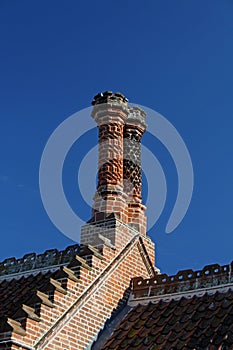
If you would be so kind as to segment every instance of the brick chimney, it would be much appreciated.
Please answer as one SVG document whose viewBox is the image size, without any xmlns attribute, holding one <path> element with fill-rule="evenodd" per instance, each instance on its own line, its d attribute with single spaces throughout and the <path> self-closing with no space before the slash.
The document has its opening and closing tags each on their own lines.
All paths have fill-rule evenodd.
<svg viewBox="0 0 233 350">
<path fill-rule="evenodd" d="M 146 235 L 146 224 L 145 207 L 142 203 L 142 182 L 141 159 L 141 139 L 146 127 L 145 119 L 146 113 L 138 107 L 129 107 L 127 99 L 120 93 L 114 93 L 107 91 L 95 96 L 92 102 L 93 107 L 92 116 L 96 122 L 99 130 L 98 159 L 98 184 L 94 198 L 94 202 L 92 210 L 92 218 L 82 227 L 81 236 L 81 244 L 90 244 L 97 247 L 102 244 L 107 243 L 112 247 L 119 249 L 124 247 L 134 234 L 139 234 Z"/>
<path fill-rule="evenodd" d="M 146 129 L 146 125 L 145 120 L 146 114 L 143 110 L 136 106 L 129 109 L 129 113 L 124 128 L 124 158 L 123 162 L 124 166 L 123 172 L 124 180 L 124 191 L 127 195 L 128 211 L 128 224 L 133 227 L 142 234 L 146 235 L 146 218 L 145 213 L 146 207 L 142 203 L 142 179 L 141 156 L 141 140 L 142 136 Z"/>
<path fill-rule="evenodd" d="M 128 108 L 127 99 L 120 93 L 113 94 L 110 92 L 104 92 L 106 93 L 97 95 L 92 103 L 94 107 L 92 112 L 92 116 L 98 125 L 99 133 L 99 143 L 98 172 L 98 181 L 97 190 L 94 199 L 94 203 L 92 213 L 94 221 L 96 222 L 104 220 L 108 218 L 110 214 L 113 214 L 124 223 L 128 223 L 128 218 L 126 198 L 126 194 L 124 193 L 123 174 L 123 166 L 124 152 L 123 147 L 124 127 L 128 114 Z"/>
</svg>

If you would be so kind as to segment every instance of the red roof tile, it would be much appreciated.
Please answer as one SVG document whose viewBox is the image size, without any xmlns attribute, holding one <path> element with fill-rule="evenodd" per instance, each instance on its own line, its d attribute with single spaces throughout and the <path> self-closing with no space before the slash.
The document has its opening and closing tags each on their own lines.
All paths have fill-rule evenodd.
<svg viewBox="0 0 233 350">
<path fill-rule="evenodd" d="M 201 297 L 186 299 L 183 297 L 179 300 L 173 300 L 166 302 L 162 300 L 155 304 L 139 305 L 135 306 L 123 320 L 103 348 L 103 350 L 114 349 L 164 349 L 168 350 L 173 349 L 204 349 L 211 345 L 218 346 L 220 345 L 233 346 L 233 290 L 222 293 L 216 293 L 212 295 L 205 295 Z"/>
<path fill-rule="evenodd" d="M 158 350 L 199 349 L 222 349 L 233 349 L 233 279 L 232 264 L 223 266 L 213 265 L 205 267 L 202 271 L 195 271 L 189 270 L 179 272 L 176 276 L 158 275 L 153 278 L 143 280 L 141 277 L 133 279 L 133 288 L 129 304 L 131 309 L 115 328 L 112 333 L 107 339 L 101 349 L 106 350 L 129 349 Z M 98 341 L 93 345 L 93 349 L 98 349 Z M 103 345 L 103 335 L 101 341 Z"/>
</svg>

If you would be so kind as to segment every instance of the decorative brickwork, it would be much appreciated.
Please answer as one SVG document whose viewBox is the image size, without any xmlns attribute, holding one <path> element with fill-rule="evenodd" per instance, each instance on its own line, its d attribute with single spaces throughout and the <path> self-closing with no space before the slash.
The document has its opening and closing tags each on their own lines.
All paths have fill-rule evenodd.
<svg viewBox="0 0 233 350">
<path fill-rule="evenodd" d="M 135 234 L 140 233 L 146 236 L 146 224 L 145 207 L 142 203 L 142 181 L 141 158 L 141 138 L 146 129 L 145 116 L 145 112 L 138 107 L 130 107 L 126 98 L 120 93 L 113 93 L 108 91 L 94 96 L 92 116 L 96 121 L 99 130 L 98 181 L 97 189 L 95 194 L 91 220 L 82 228 L 81 237 L 81 244 L 91 243 L 94 247 L 102 244 L 102 240 L 99 235 L 108 239 L 115 248 L 122 248 L 129 240 L 133 232 Z M 110 221 L 112 217 L 122 223 L 129 226 L 125 230 L 131 232 L 130 234 L 117 233 L 117 230 L 109 230 Z M 126 237 L 124 243 L 122 237 Z"/>
<path fill-rule="evenodd" d="M 94 107 L 92 115 L 99 128 L 99 161 L 98 184 L 94 200 L 92 217 L 87 224 L 82 227 L 81 244 L 68 247 L 65 251 L 48 250 L 43 254 L 27 254 L 21 259 L 9 258 L 0 264 L 0 349 L 15 350 L 109 350 L 125 349 L 152 350 L 160 349 L 167 350 L 191 349 L 224 350 L 233 349 L 233 263 L 224 266 L 210 265 L 199 271 L 187 270 L 181 271 L 174 276 L 162 275 L 154 266 L 154 245 L 146 234 L 145 208 L 141 202 L 142 197 L 141 138 L 146 128 L 144 111 L 137 107 L 129 108 L 126 98 L 120 93 L 107 92 L 96 95 L 92 103 Z"/>
<path fill-rule="evenodd" d="M 91 219 L 81 228 L 81 244 L 68 247 L 65 251 L 49 250 L 42 254 L 27 254 L 21 259 L 10 258 L 0 264 L 0 349 L 41 350 L 89 350 L 108 319 L 114 316 L 128 300 L 132 278 L 140 276 L 144 279 L 154 278 L 157 272 L 154 266 L 154 245 L 145 233 L 146 229 L 145 207 L 141 204 L 141 150 L 140 141 L 145 128 L 145 113 L 139 109 L 129 107 L 127 99 L 120 93 L 107 92 L 94 97 L 92 116 L 96 121 L 99 131 L 98 183 L 95 195 Z M 127 185 L 132 184 L 132 191 Z"/>
<path fill-rule="evenodd" d="M 127 194 L 128 212 L 128 224 L 135 229 L 144 235 L 146 235 L 146 218 L 145 213 L 146 207 L 142 203 L 142 180 L 141 157 L 141 140 L 142 136 L 145 131 L 146 127 L 145 118 L 146 114 L 143 110 L 136 106 L 129 109 L 129 113 L 124 129 L 124 167 L 123 171 L 124 175 L 124 190 Z"/>
<path fill-rule="evenodd" d="M 91 246 L 74 246 L 77 254 L 66 264 L 55 269 L 52 261 L 47 261 L 47 268 L 51 270 L 41 272 L 19 277 L 8 275 L 0 284 L 1 305 L 0 310 L 0 349 L 14 349 L 80 350 L 86 349 L 95 339 L 100 329 L 104 327 L 106 319 L 110 317 L 112 313 L 127 301 L 131 278 L 139 275 L 145 278 L 155 276 L 155 270 L 146 249 L 146 245 L 151 243 L 149 239 L 143 241 L 139 236 L 134 235 L 130 242 L 119 252 L 104 244 L 99 252 Z"/>
<path fill-rule="evenodd" d="M 142 198 L 142 181 L 141 158 L 141 140 L 142 136 L 145 131 L 146 127 L 145 120 L 145 112 L 138 107 L 134 107 L 129 109 L 129 114 L 124 127 L 124 168 L 123 170 L 125 183 L 124 190 L 130 198 L 129 200 L 137 199 L 138 202 L 141 202 Z"/>
<path fill-rule="evenodd" d="M 114 94 L 108 92 L 98 95 L 93 101 L 94 107 L 92 112 L 92 116 L 95 120 L 99 129 L 99 142 L 98 171 L 98 181 L 97 190 L 95 195 L 92 215 L 95 222 L 102 221 L 104 216 L 107 216 L 113 213 L 119 217 L 123 222 L 127 223 L 127 205 L 125 199 L 125 195 L 123 192 L 123 129 L 128 113 L 127 100 L 120 94 Z"/>
</svg>

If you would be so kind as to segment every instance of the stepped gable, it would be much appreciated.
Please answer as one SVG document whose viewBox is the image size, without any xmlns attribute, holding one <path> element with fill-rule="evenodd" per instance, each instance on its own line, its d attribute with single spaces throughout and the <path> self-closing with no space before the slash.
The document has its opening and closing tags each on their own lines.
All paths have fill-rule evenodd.
<svg viewBox="0 0 233 350">
<path fill-rule="evenodd" d="M 56 293 L 65 296 L 69 293 L 69 281 L 75 285 L 80 284 L 76 291 L 81 293 L 91 280 L 82 279 L 85 275 L 84 271 L 89 271 L 95 267 L 95 258 L 100 261 L 105 260 L 100 252 L 91 246 L 76 245 L 68 246 L 65 250 L 59 251 L 55 249 L 48 250 L 43 253 L 38 255 L 34 253 L 25 255 L 21 259 L 11 258 L 5 259 L 0 265 L 0 340 L 10 338 L 13 333 L 22 336 L 26 336 L 26 327 L 29 319 L 39 323 L 43 318 L 42 308 L 45 306 L 52 309 L 56 307 Z M 97 273 L 93 273 L 93 278 L 95 277 Z M 69 303 L 63 306 L 67 307 Z"/>
<path fill-rule="evenodd" d="M 125 305 L 128 300 L 131 276 L 154 276 L 156 271 L 146 250 L 146 245 L 150 244 L 138 234 L 134 236 L 122 250 L 118 251 L 111 246 L 104 244 L 97 249 L 90 245 L 77 245 L 71 246 L 62 251 L 51 250 L 39 255 L 34 254 L 26 255 L 21 259 L 6 259 L 1 265 L 0 288 L 0 349 L 43 349 L 48 350 L 67 349 L 72 350 L 83 349 L 94 341 L 107 320 Z"/>
<path fill-rule="evenodd" d="M 101 349 L 105 350 L 116 349 L 161 349 L 159 350 L 200 349 L 214 350 L 221 349 L 232 349 L 233 339 L 233 262 L 228 265 L 220 266 L 217 264 L 206 266 L 203 270 L 195 272 L 191 270 L 181 271 L 174 276 L 168 276 L 164 274 L 157 275 L 151 279 L 133 278 L 133 288 L 129 303 L 130 310 L 127 314 L 112 331 L 113 333 Z M 98 349 L 98 343 L 93 348 Z"/>
</svg>

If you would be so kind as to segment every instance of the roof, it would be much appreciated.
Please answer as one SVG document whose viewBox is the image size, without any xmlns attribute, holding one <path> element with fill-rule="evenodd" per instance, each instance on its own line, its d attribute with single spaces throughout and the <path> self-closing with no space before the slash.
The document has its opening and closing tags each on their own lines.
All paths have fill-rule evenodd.
<svg viewBox="0 0 233 350">
<path fill-rule="evenodd" d="M 125 245 L 123 249 L 118 251 L 107 244 L 100 245 L 97 249 L 89 245 L 76 245 L 68 247 L 64 251 L 50 250 L 42 254 L 27 254 L 22 259 L 9 258 L 0 264 L 0 348 L 25 349 L 29 350 L 46 348 L 57 350 L 59 344 L 59 349 L 87 349 L 97 337 L 99 330 L 103 328 L 107 319 L 118 312 L 128 300 L 130 289 L 131 277 L 140 275 L 152 277 L 156 273 L 146 247 L 151 248 L 150 240 L 135 234 L 130 241 Z"/>
<path fill-rule="evenodd" d="M 40 308 L 42 303 L 53 308 L 53 299 L 55 290 L 56 290 L 66 295 L 66 287 L 67 279 L 77 282 L 79 277 L 81 267 L 90 268 L 87 263 L 91 262 L 91 257 L 93 254 L 100 256 L 100 253 L 91 246 L 80 246 L 76 244 L 68 247 L 65 250 L 59 251 L 55 249 L 48 250 L 42 254 L 37 255 L 36 253 L 26 254 L 22 259 L 9 258 L 0 263 L 0 333 L 10 331 L 14 325 L 14 321 L 19 321 L 23 327 L 28 316 L 33 319 L 39 321 L 40 319 Z M 18 331 L 23 335 L 25 335 L 22 327 Z"/>
<path fill-rule="evenodd" d="M 123 318 L 119 317 L 119 323 L 112 328 L 110 323 L 107 327 L 112 330 L 112 334 L 105 341 L 101 349 L 106 350 L 115 349 L 168 350 L 191 349 L 233 349 L 233 261 L 231 264 L 222 266 L 216 264 L 207 266 L 203 270 L 195 272 L 191 270 L 180 271 L 176 276 L 168 276 L 165 274 L 158 275 L 151 279 L 133 278 L 133 290 L 128 305 L 128 313 Z M 103 332 L 102 337 L 106 337 L 107 332 Z M 93 349 L 98 349 L 98 345 Z M 101 335 L 99 341 L 101 341 Z"/>
<path fill-rule="evenodd" d="M 228 265 L 220 266 L 216 264 L 207 266 L 199 271 L 188 270 L 180 271 L 176 275 L 158 274 L 151 278 L 145 279 L 138 277 L 132 278 L 132 290 L 126 306 L 123 302 L 121 312 L 114 312 L 112 319 L 106 322 L 105 327 L 97 340 L 93 345 L 93 349 L 110 350 L 124 349 L 155 350 L 170 350 L 189 349 L 196 350 L 233 349 L 233 262 Z M 40 322 L 41 304 L 54 308 L 54 295 L 56 291 L 65 295 L 67 291 L 67 280 L 77 281 L 80 277 L 82 269 L 88 270 L 92 265 L 93 255 L 101 260 L 103 256 L 94 247 L 73 245 L 60 252 L 56 250 L 49 250 L 42 254 L 27 254 L 21 259 L 10 258 L 0 264 L 0 334 L 6 334 L 13 331 L 25 337 L 26 331 L 25 323 L 28 317 L 33 320 Z"/>
</svg>

